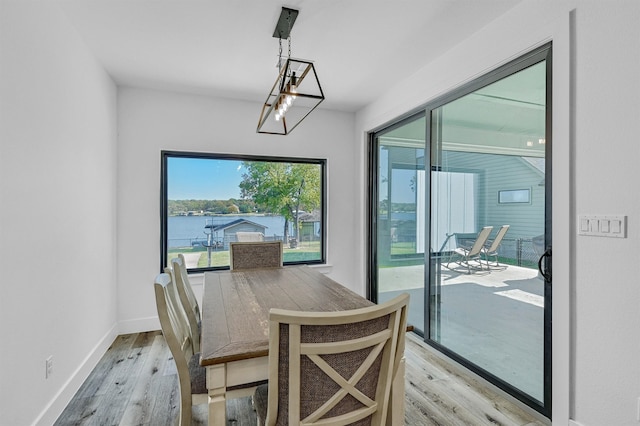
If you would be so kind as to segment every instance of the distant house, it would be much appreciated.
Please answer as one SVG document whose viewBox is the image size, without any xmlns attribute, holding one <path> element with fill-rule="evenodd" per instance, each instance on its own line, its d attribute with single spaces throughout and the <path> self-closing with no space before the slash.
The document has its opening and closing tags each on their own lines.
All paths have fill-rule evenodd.
<svg viewBox="0 0 640 426">
<path fill-rule="evenodd" d="M 264 234 L 267 227 L 263 225 L 244 219 L 238 219 L 233 221 L 225 223 L 210 223 L 204 226 L 207 228 L 207 233 L 211 233 L 214 241 L 222 244 L 222 248 L 226 250 L 229 248 L 229 242 L 237 241 L 236 234 L 238 232 L 258 232 Z"/>
<path fill-rule="evenodd" d="M 316 210 L 310 213 L 301 213 L 298 218 L 301 226 L 300 233 L 300 241 L 314 241 L 320 239 L 320 223 L 321 217 L 320 212 Z"/>
</svg>

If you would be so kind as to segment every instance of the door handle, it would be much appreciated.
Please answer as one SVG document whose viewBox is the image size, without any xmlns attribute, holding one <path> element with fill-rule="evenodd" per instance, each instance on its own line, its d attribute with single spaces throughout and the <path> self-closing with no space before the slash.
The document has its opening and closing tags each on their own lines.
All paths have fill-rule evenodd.
<svg viewBox="0 0 640 426">
<path fill-rule="evenodd" d="M 552 276 L 550 271 L 543 270 L 543 266 L 542 265 L 545 258 L 551 258 L 552 252 L 551 248 L 548 248 L 539 259 L 538 262 L 538 269 L 540 273 L 544 278 L 546 282 L 551 282 L 551 280 Z"/>
</svg>

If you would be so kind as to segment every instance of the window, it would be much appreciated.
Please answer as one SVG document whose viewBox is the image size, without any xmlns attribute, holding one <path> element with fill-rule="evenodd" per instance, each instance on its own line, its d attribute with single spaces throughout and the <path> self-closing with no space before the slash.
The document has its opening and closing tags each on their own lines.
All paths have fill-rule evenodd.
<svg viewBox="0 0 640 426">
<path fill-rule="evenodd" d="M 519 190 L 504 190 L 498 191 L 498 204 L 521 203 L 531 203 L 530 189 L 521 189 Z"/>
<path fill-rule="evenodd" d="M 267 241 L 280 240 L 284 242 L 283 264 L 312 264 L 325 262 L 325 190 L 326 160 L 180 152 L 163 151 L 161 155 L 161 270 L 167 265 L 170 259 L 183 253 L 189 271 L 202 271 L 229 268 L 229 243 L 247 238 Z"/>
</svg>

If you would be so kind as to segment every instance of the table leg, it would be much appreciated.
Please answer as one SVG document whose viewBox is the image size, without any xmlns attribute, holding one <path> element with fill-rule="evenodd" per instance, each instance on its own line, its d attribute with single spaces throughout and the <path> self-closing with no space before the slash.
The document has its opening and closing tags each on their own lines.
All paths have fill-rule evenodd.
<svg viewBox="0 0 640 426">
<path fill-rule="evenodd" d="M 387 424 L 394 426 L 404 425 L 405 407 L 405 357 L 403 356 L 399 363 L 397 371 L 392 383 L 387 419 Z"/>
<path fill-rule="evenodd" d="M 226 426 L 226 364 L 219 364 L 212 366 L 208 366 L 206 378 L 208 393 L 208 424 L 211 426 Z"/>
</svg>

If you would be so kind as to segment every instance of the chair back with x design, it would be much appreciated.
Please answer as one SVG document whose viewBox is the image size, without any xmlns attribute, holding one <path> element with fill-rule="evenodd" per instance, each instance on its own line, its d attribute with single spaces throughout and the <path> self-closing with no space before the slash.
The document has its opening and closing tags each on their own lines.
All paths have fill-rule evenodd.
<svg viewBox="0 0 640 426">
<path fill-rule="evenodd" d="M 404 336 L 406 328 L 406 316 L 409 296 L 405 293 L 386 303 L 356 310 L 336 312 L 303 312 L 272 309 L 270 315 L 269 379 L 265 425 L 355 424 L 360 425 L 385 425 L 391 384 L 404 350 Z"/>
</svg>

